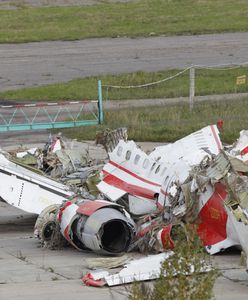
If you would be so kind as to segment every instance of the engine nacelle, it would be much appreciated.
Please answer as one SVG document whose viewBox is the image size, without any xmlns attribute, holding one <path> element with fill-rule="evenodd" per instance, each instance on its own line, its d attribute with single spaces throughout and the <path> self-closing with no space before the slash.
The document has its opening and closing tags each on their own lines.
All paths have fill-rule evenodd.
<svg viewBox="0 0 248 300">
<path fill-rule="evenodd" d="M 82 250 L 91 250 L 98 253 L 105 254 L 119 254 L 127 251 L 132 242 L 136 232 L 135 224 L 123 207 L 117 204 L 102 200 L 97 200 L 93 201 L 80 199 L 75 201 L 68 201 L 62 206 L 57 211 L 55 222 L 59 225 L 60 231 L 66 240 L 76 248 Z M 43 234 L 47 232 L 47 227 L 51 230 L 57 226 L 51 226 L 52 220 L 47 215 L 44 219 L 44 214 L 41 214 L 43 220 L 46 220 L 47 224 L 43 224 L 43 226 L 39 226 L 40 230 L 36 234 L 41 237 L 46 236 L 46 242 L 48 239 L 48 234 Z M 41 218 L 38 218 L 39 220 L 38 224 L 41 224 Z M 45 213 L 49 215 L 49 208 Z M 49 232 L 50 236 L 52 237 L 50 230 Z M 54 214 L 54 209 L 52 213 Z"/>
</svg>

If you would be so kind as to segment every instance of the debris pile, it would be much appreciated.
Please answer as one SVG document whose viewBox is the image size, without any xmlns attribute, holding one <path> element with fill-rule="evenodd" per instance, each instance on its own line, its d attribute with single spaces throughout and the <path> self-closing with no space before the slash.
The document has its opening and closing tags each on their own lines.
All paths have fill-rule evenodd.
<svg viewBox="0 0 248 300">
<path fill-rule="evenodd" d="M 89 147 L 79 151 L 75 141 L 65 143 L 61 136 L 56 136 L 42 149 L 33 149 L 17 154 L 15 158 L 6 154 L 0 155 L 0 173 L 1 181 L 0 196 L 7 202 L 26 211 L 39 214 L 35 227 L 36 236 L 46 245 L 54 245 L 54 241 L 62 239 L 80 250 L 91 250 L 97 253 L 115 255 L 137 249 L 142 252 L 160 253 L 165 249 L 174 249 L 174 227 L 182 223 L 197 225 L 198 234 L 209 253 L 213 254 L 235 245 L 240 246 L 248 253 L 248 136 L 248 131 L 241 131 L 239 140 L 232 145 L 223 147 L 217 126 L 212 124 L 173 143 L 155 148 L 150 154 L 146 154 L 132 141 L 127 141 L 127 131 L 123 128 L 113 131 L 106 131 L 97 135 L 97 140 L 108 152 L 108 158 L 102 147 L 94 146 L 94 151 Z M 106 282 L 117 285 L 115 278 L 103 273 L 94 274 L 93 278 L 85 278 L 84 281 L 97 280 L 104 277 Z M 40 170 L 49 178 L 22 167 L 25 163 Z M 54 179 L 60 180 L 58 184 Z"/>
<path fill-rule="evenodd" d="M 156 279 L 161 276 L 161 266 L 165 260 L 167 260 L 175 254 L 171 251 L 167 251 L 156 255 L 150 255 L 138 259 L 134 259 L 124 265 L 124 266 L 121 270 L 114 273 L 109 272 L 104 269 L 100 269 L 94 270 L 84 276 L 81 280 L 87 285 L 101 287 L 105 285 L 113 286 L 135 282 Z M 178 270 L 174 272 L 174 276 L 181 274 L 182 275 L 190 275 L 195 272 L 196 266 L 189 263 L 186 269 L 189 270 L 185 274 L 183 268 L 181 268 L 181 271 Z M 197 271 L 199 273 L 204 273 L 208 272 L 212 270 L 211 266 L 205 261 L 201 261 Z M 166 277 L 167 276 L 166 271 L 162 275 Z M 185 262 L 181 261 L 182 267 Z"/>
<path fill-rule="evenodd" d="M 80 143 L 74 140 L 70 141 L 61 137 L 63 135 L 59 134 L 54 136 L 55 137 L 50 136 L 49 141 L 45 144 L 43 148 L 34 148 L 23 151 L 12 151 L 9 159 L 13 162 L 28 169 L 56 180 L 63 184 L 67 185 L 75 193 L 82 193 L 83 196 L 91 199 L 95 199 L 95 195 L 99 193 L 95 185 L 100 181 L 100 171 L 107 158 L 107 155 L 102 146 L 93 145 L 88 143 Z"/>
<path fill-rule="evenodd" d="M 124 127 L 122 128 L 118 128 L 114 130 L 106 129 L 102 131 L 96 133 L 96 142 L 97 146 L 99 144 L 103 145 L 103 146 L 107 153 L 108 153 L 112 152 L 117 145 L 120 140 L 127 141 L 128 137 L 127 130 L 128 129 Z"/>
</svg>

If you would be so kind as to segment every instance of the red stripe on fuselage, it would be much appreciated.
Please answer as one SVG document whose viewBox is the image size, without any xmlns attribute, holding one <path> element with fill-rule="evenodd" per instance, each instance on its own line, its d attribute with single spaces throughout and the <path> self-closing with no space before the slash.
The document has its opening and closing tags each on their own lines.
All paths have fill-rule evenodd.
<svg viewBox="0 0 248 300">
<path fill-rule="evenodd" d="M 106 183 L 113 186 L 118 188 L 132 195 L 134 195 L 150 199 L 154 199 L 155 193 L 155 192 L 146 188 L 134 185 L 124 181 L 121 179 L 111 174 L 104 170 L 103 171 L 103 172 L 105 176 L 103 180 Z"/>
<path fill-rule="evenodd" d="M 66 239 L 67 240 L 71 242 L 71 240 L 69 236 L 69 225 L 67 225 L 64 231 L 64 236 Z"/>
<path fill-rule="evenodd" d="M 245 148 L 241 150 L 241 153 L 244 155 L 248 153 L 248 146 L 245 147 Z"/>
<path fill-rule="evenodd" d="M 146 183 L 154 185 L 159 187 L 162 185 L 148 180 L 140 176 L 135 173 L 134 173 L 118 164 L 110 160 L 109 163 L 123 171 L 136 178 Z"/>
<path fill-rule="evenodd" d="M 200 222 L 198 229 L 198 234 L 201 239 L 205 245 L 213 245 L 226 239 L 227 237 L 226 227 L 227 221 L 228 216 L 225 210 L 223 201 L 227 198 L 227 192 L 225 186 L 218 182 L 215 186 L 215 190 L 213 194 L 206 203 L 201 210 L 199 214 Z"/>
</svg>

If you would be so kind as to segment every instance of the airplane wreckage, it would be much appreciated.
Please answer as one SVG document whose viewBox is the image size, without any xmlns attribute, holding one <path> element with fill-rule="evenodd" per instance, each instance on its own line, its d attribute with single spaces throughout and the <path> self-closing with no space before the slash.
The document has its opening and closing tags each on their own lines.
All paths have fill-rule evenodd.
<svg viewBox="0 0 248 300">
<path fill-rule="evenodd" d="M 198 234 L 208 253 L 214 254 L 232 246 L 239 246 L 248 255 L 248 131 L 241 131 L 239 139 L 232 145 L 224 146 L 220 140 L 218 127 L 212 124 L 173 143 L 157 147 L 150 154 L 146 154 L 132 141 L 127 141 L 127 133 L 125 128 L 105 132 L 97 137 L 97 141 L 103 145 L 108 154 L 108 160 L 102 147 L 98 148 L 93 159 L 89 150 L 79 151 L 72 145 L 68 146 L 59 135 L 42 149 L 31 149 L 27 151 L 11 153 L 0 152 L 0 197 L 11 205 L 38 216 L 35 226 L 35 234 L 45 246 L 52 247 L 56 242 L 67 243 L 80 250 L 92 251 L 105 255 L 116 255 L 134 250 L 161 253 L 152 258 L 143 258 L 143 266 L 154 262 L 153 276 L 158 277 L 160 263 L 174 247 L 172 232 L 174 227 L 180 222 L 196 224 Z M 123 278 L 130 278 L 124 282 L 131 282 L 129 271 L 133 272 L 138 266 L 134 261 L 114 277 L 101 271 L 83 279 L 86 284 L 89 280 L 98 281 L 102 277 L 110 285 L 120 284 Z M 139 281 L 152 278 L 143 276 Z M 101 152 L 102 159 L 97 158 Z M 122 279 L 121 272 L 125 274 Z M 143 275 L 148 273 L 143 270 Z"/>
</svg>

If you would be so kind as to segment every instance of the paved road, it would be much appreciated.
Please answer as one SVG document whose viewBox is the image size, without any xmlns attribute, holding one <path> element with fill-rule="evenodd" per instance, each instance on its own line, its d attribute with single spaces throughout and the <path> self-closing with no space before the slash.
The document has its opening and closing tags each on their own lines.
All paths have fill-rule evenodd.
<svg viewBox="0 0 248 300">
<path fill-rule="evenodd" d="M 248 32 L 242 33 L 232 33 L 208 35 L 168 37 L 156 37 L 132 39 L 128 38 L 113 38 L 89 39 L 80 41 L 66 42 L 62 41 L 20 44 L 6 44 L 0 45 L 0 91 L 67 81 L 72 79 L 94 75 L 123 73 L 141 70 L 146 71 L 155 71 L 173 68 L 184 68 L 194 64 L 207 65 L 238 63 L 248 61 Z"/>
</svg>

